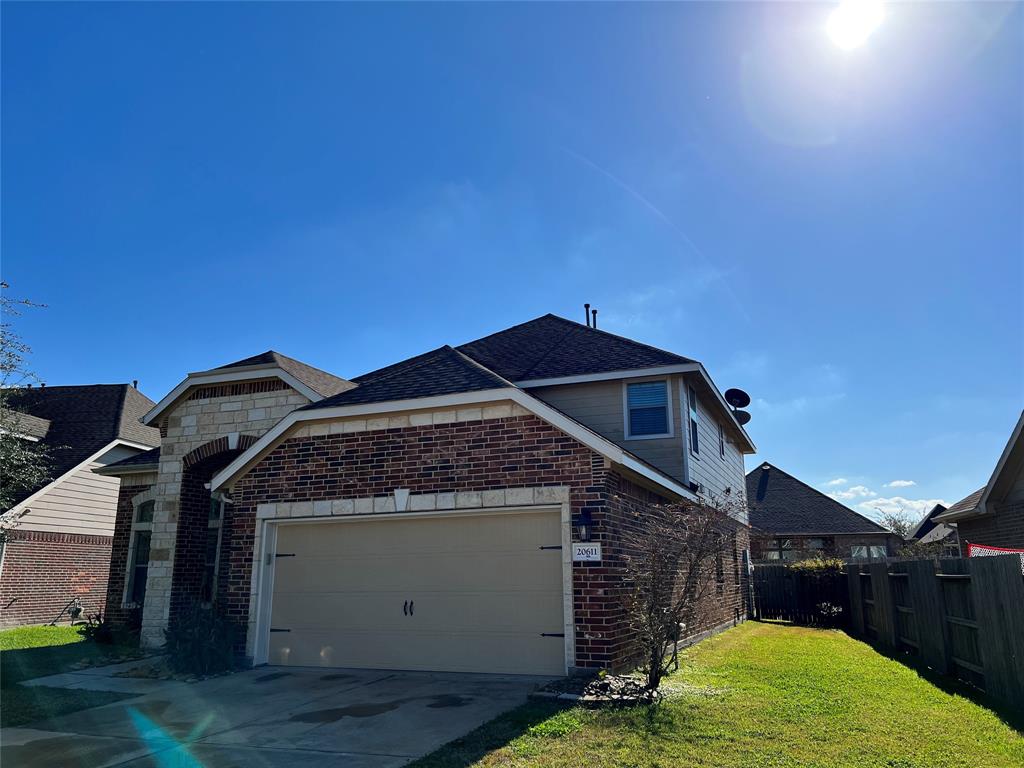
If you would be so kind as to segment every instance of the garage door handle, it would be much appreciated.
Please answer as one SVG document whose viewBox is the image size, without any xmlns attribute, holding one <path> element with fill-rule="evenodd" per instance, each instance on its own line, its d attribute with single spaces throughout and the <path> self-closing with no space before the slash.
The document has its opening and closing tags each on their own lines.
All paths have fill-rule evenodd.
<svg viewBox="0 0 1024 768">
<path fill-rule="evenodd" d="M 408 615 L 408 601 L 405 601 L 403 605 L 403 615 Z"/>
<path fill-rule="evenodd" d="M 410 616 L 414 614 L 414 601 L 410 601 L 409 604 L 409 614 Z"/>
</svg>

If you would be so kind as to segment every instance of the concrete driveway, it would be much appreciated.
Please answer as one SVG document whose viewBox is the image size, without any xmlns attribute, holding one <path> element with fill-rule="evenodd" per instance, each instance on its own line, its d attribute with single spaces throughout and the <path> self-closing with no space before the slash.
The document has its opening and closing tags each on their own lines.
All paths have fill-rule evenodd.
<svg viewBox="0 0 1024 768">
<path fill-rule="evenodd" d="M 483 675 L 266 667 L 192 684 L 117 678 L 83 674 L 38 679 L 34 683 L 111 690 L 150 691 L 138 697 L 0 732 L 0 764 L 27 768 L 60 766 L 194 768 L 324 766 L 380 768 L 403 765 L 522 703 L 542 679 Z"/>
</svg>

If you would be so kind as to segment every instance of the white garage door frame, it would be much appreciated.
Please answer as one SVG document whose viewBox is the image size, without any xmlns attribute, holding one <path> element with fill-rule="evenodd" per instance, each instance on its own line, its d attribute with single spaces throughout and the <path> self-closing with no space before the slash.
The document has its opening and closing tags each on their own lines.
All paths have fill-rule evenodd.
<svg viewBox="0 0 1024 768">
<path fill-rule="evenodd" d="M 270 624 L 274 587 L 274 563 L 276 551 L 277 534 L 281 526 L 312 523 L 333 524 L 352 522 L 364 523 L 374 521 L 383 524 L 416 518 L 463 517 L 524 514 L 551 511 L 560 512 L 562 583 L 562 603 L 564 642 L 564 671 L 567 675 L 575 665 L 575 644 L 573 615 L 571 506 L 567 501 L 559 504 L 521 505 L 501 507 L 438 510 L 418 512 L 394 512 L 367 514 L 333 515 L 326 517 L 308 516 L 258 520 L 258 540 L 254 560 L 254 586 L 258 588 L 254 599 L 256 614 L 255 619 L 253 665 L 263 665 L 269 662 Z"/>
</svg>

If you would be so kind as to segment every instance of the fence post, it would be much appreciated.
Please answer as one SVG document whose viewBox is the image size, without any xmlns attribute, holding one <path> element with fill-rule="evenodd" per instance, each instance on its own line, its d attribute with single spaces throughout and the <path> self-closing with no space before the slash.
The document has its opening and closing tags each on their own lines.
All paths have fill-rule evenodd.
<svg viewBox="0 0 1024 768">
<path fill-rule="evenodd" d="M 1018 555 L 975 558 L 967 560 L 978 626 L 978 640 L 982 654 L 986 692 L 1017 707 L 1024 708 L 1024 577 L 1021 573 L 1021 561 Z"/>
</svg>

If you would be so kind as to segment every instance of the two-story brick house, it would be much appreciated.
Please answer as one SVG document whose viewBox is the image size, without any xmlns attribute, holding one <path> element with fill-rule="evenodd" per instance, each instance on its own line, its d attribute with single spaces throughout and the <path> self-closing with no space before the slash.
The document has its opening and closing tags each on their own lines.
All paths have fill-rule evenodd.
<svg viewBox="0 0 1024 768">
<path fill-rule="evenodd" d="M 747 544 L 743 457 L 755 449 L 701 363 L 550 314 L 456 348 L 446 346 L 347 381 L 272 352 L 189 376 L 144 418 L 163 434 L 160 450 L 103 470 L 123 478 L 108 601 L 118 622 L 140 615 L 143 644 L 160 645 L 163 631 L 190 599 L 216 603 L 246 628 L 245 654 L 256 663 L 516 673 L 560 674 L 574 668 L 622 665 L 632 652 L 620 602 L 621 530 L 646 503 L 710 497 L 733 502 L 735 516 L 712 616 L 704 630 L 727 625 L 745 616 L 742 585 Z M 601 547 L 600 560 L 574 562 L 572 544 L 582 535 Z"/>
</svg>

